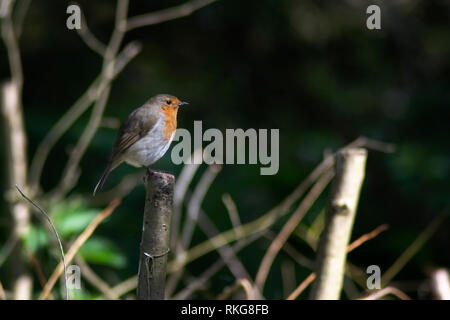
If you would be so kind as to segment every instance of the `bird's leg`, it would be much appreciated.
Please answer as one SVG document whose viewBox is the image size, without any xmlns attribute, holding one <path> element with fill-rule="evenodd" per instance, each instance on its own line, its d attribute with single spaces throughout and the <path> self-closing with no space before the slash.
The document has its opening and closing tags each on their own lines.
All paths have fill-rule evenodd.
<svg viewBox="0 0 450 320">
<path fill-rule="evenodd" d="M 153 170 L 152 170 L 147 166 L 143 165 L 142 167 L 146 169 L 146 173 L 143 178 L 143 183 L 147 185 L 148 179 L 152 174 L 153 176 Z"/>
</svg>

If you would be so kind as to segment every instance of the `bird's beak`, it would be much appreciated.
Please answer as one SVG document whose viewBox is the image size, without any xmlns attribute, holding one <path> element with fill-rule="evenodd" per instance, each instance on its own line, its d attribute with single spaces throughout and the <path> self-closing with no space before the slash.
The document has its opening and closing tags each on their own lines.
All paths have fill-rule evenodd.
<svg viewBox="0 0 450 320">
<path fill-rule="evenodd" d="M 179 108 L 180 107 L 184 105 L 188 105 L 190 103 L 181 101 L 178 103 Z"/>
</svg>

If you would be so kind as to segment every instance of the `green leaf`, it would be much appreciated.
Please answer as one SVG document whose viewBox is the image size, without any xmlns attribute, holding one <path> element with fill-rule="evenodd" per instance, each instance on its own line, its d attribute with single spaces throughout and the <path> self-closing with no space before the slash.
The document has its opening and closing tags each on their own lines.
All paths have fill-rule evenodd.
<svg viewBox="0 0 450 320">
<path fill-rule="evenodd" d="M 123 268 L 127 263 L 125 256 L 117 248 L 113 243 L 106 239 L 97 237 L 94 237 L 87 240 L 86 242 L 81 248 L 79 252 L 81 255 L 87 262 L 92 263 L 109 266 L 117 268 Z"/>
<path fill-rule="evenodd" d="M 24 241 L 25 247 L 29 249 L 34 253 L 39 249 L 48 245 L 49 241 L 49 236 L 47 232 L 43 227 L 39 226 L 30 226 L 30 227 L 24 238 Z"/>
<path fill-rule="evenodd" d="M 57 228 L 60 233 L 63 237 L 81 233 L 94 218 L 98 212 L 97 210 L 88 210 L 80 212 L 72 212 L 65 215 L 60 218 L 57 223 Z"/>
<path fill-rule="evenodd" d="M 71 201 L 69 202 L 63 202 L 59 203 L 52 208 L 51 215 L 54 221 L 56 227 L 61 237 L 68 237 L 77 234 L 81 233 L 94 218 L 98 214 L 99 210 L 97 209 L 86 208 L 80 201 Z"/>
</svg>

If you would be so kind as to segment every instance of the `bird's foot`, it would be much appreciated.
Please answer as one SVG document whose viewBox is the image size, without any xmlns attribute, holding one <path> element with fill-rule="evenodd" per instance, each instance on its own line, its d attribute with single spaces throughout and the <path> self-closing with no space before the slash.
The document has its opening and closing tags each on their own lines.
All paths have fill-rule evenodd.
<svg viewBox="0 0 450 320">
<path fill-rule="evenodd" d="M 147 184 L 149 178 L 153 175 L 154 171 L 149 168 L 150 167 L 144 166 L 142 167 L 146 169 L 146 173 L 143 177 L 143 179 L 142 179 L 144 184 Z"/>
</svg>

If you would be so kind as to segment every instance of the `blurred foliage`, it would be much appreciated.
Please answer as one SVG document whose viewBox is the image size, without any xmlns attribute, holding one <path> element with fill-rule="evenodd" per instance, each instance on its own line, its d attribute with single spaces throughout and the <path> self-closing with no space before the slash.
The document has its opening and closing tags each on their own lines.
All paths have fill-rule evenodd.
<svg viewBox="0 0 450 320">
<path fill-rule="evenodd" d="M 383 223 L 389 224 L 391 228 L 350 255 L 352 262 L 362 266 L 377 264 L 383 269 L 388 268 L 432 218 L 439 213 L 449 201 L 450 155 L 450 131 L 448 127 L 450 96 L 450 3 L 446 1 L 369 1 L 223 0 L 202 9 L 188 17 L 136 30 L 127 35 L 126 42 L 137 39 L 143 43 L 143 50 L 115 81 L 105 117 L 121 120 L 153 94 L 171 93 L 191 103 L 179 113 L 179 126 L 192 130 L 194 120 L 203 120 L 203 128 L 280 128 L 280 170 L 276 176 L 260 176 L 258 166 L 225 165 L 205 198 L 203 209 L 222 231 L 231 227 L 221 196 L 227 191 L 236 201 L 242 222 L 254 220 L 278 203 L 319 163 L 325 150 L 335 150 L 361 135 L 397 144 L 397 151 L 393 154 L 369 153 L 367 172 L 353 234 L 355 238 Z M 67 1 L 32 1 L 20 43 L 25 74 L 24 109 L 31 156 L 48 130 L 86 88 L 100 70 L 100 58 L 86 47 L 75 32 L 65 28 Z M 122 204 L 82 248 L 81 255 L 111 283 L 117 283 L 137 273 L 144 190 L 141 184 L 124 199 Z M 103 169 L 117 129 L 104 127 L 98 131 L 81 165 L 82 171 L 79 182 L 69 198 L 48 208 L 62 237 L 68 241 L 81 232 L 102 206 L 91 203 L 91 191 Z M 450 266 L 448 224 L 448 219 L 426 246 L 395 279 L 419 281 L 425 277 L 425 267 L 432 265 Z M 69 151 L 78 139 L 88 120 L 89 111 L 64 136 L 54 149 L 44 170 L 43 189 L 50 190 L 58 181 Z M 113 0 L 90 1 L 79 1 L 92 32 L 102 41 L 106 41 L 111 31 L 115 6 Z M 58 256 L 50 258 L 40 249 L 49 245 L 49 233 L 37 222 L 29 231 L 26 243 L 45 267 L 46 274 L 52 271 Z M 238 254 L 250 274 L 254 275 L 271 240 L 261 239 Z M 280 263 L 289 256 L 281 252 L 268 279 L 264 295 L 268 298 L 282 298 Z M 206 289 L 198 293 L 195 298 L 215 298 L 224 286 L 232 285 L 234 278 L 224 267 Z M 136 15 L 182 3 L 178 0 L 164 1 L 131 1 L 129 16 Z M 366 7 L 377 2 L 382 9 L 382 30 L 370 31 L 365 28 Z M 219 257 L 215 252 L 187 266 L 188 273 L 196 276 Z M 137 172 L 133 167 L 121 166 L 110 176 L 105 189 L 116 186 L 126 174 Z M 322 196 L 304 219 L 302 225 L 311 225 L 324 207 L 327 196 Z M 294 233 L 289 242 L 311 259 L 315 255 L 308 245 Z M 169 153 L 153 167 L 178 174 L 181 168 L 171 164 Z M 8 214 L 3 204 L 1 218 L 0 243 L 8 237 Z M 308 269 L 296 266 L 296 280 L 300 283 L 309 273 Z M 8 64 L 1 62 L 0 78 L 5 79 L 9 73 Z M 205 235 L 196 229 L 193 242 L 197 243 L 205 239 Z M 0 47 L 0 61 L 7 61 L 5 50 Z M 94 293 L 84 290 L 81 297 L 94 297 Z M 272 230 L 278 232 L 284 221 L 279 221 Z M 2 279 L 8 272 L 2 267 L 0 274 Z"/>
</svg>

